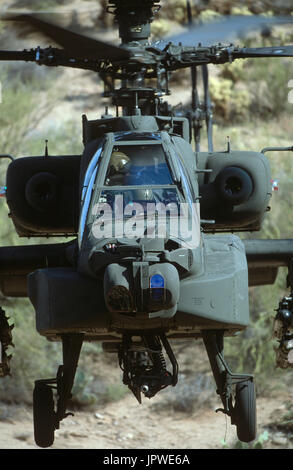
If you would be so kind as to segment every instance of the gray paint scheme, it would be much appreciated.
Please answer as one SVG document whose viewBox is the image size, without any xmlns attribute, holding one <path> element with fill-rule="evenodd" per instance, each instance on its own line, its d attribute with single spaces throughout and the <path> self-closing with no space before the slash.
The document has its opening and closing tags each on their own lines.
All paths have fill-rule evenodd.
<svg viewBox="0 0 293 470">
<path fill-rule="evenodd" d="M 206 328 L 224 329 L 233 332 L 245 328 L 249 321 L 248 286 L 273 281 L 275 271 L 266 270 L 266 276 L 260 274 L 262 266 L 250 257 L 254 253 L 262 254 L 258 244 L 256 249 L 235 235 L 224 235 L 208 233 L 212 231 L 232 230 L 227 225 L 227 220 L 236 216 L 236 223 L 244 230 L 257 229 L 265 214 L 270 196 L 269 167 L 266 158 L 261 154 L 254 152 L 234 152 L 194 153 L 189 143 L 184 119 L 179 122 L 182 135 L 175 135 L 163 128 L 167 123 L 170 127 L 172 121 L 165 118 L 144 116 L 129 116 L 118 119 L 114 118 L 88 122 L 88 130 L 85 134 L 86 147 L 81 162 L 82 173 L 80 192 L 84 197 L 90 181 L 90 175 L 86 168 L 102 146 L 101 153 L 96 161 L 98 168 L 86 209 L 83 215 L 84 233 L 76 246 L 75 257 L 71 257 L 71 268 L 56 264 L 49 268 L 42 264 L 32 266 L 32 271 L 22 272 L 23 280 L 28 274 L 28 290 L 18 284 L 19 294 L 29 296 L 36 310 L 37 328 L 42 335 L 53 337 L 59 332 L 77 331 L 81 328 L 90 336 L 100 337 L 119 334 L 128 329 L 152 329 L 162 327 L 171 335 L 176 334 L 182 336 L 199 333 Z M 221 195 L 217 194 L 217 175 L 228 166 L 238 166 L 244 168 L 254 181 L 253 193 L 244 203 L 233 206 L 222 203 L 222 219 L 214 224 L 203 221 L 200 244 L 196 249 L 181 248 L 177 241 L 172 239 L 173 247 L 168 247 L 167 240 L 159 239 L 96 239 L 90 235 L 94 219 L 91 215 L 91 209 L 104 182 L 112 150 L 115 145 L 130 146 L 148 145 L 162 145 L 173 176 L 175 186 L 181 184 L 185 201 L 192 195 L 192 202 L 201 202 L 201 207 L 206 208 L 200 197 L 203 186 L 213 188 L 212 193 L 216 196 L 213 201 L 216 208 Z M 150 273 L 164 264 L 177 271 L 178 288 L 173 276 L 170 289 L 174 294 L 172 303 L 167 307 L 137 309 L 133 316 L 117 311 L 109 312 L 105 305 L 103 280 L 105 268 L 113 263 L 123 266 L 130 262 L 134 280 L 142 272 Z M 8 273 L 0 273 L 0 278 L 5 279 L 6 293 L 18 290 Z M 117 254 L 109 253 L 104 249 L 106 243 L 115 243 L 118 248 Z M 134 290 L 148 292 L 147 285 L 134 284 Z M 264 254 L 269 268 L 273 248 Z M 136 133 L 139 140 L 127 140 L 127 136 Z M 139 249 L 143 251 L 143 259 L 138 255 Z M 202 174 L 201 170 L 213 170 Z M 285 254 L 281 262 L 287 262 Z M 278 269 L 274 263 L 273 270 Z M 109 132 L 105 133 L 105 125 Z M 247 263 L 247 249 L 249 254 Z"/>
</svg>

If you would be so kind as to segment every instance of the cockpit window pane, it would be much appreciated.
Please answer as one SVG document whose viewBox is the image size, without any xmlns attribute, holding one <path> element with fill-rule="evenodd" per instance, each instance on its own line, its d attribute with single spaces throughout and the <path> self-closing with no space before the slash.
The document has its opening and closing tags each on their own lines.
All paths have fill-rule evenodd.
<svg viewBox="0 0 293 470">
<path fill-rule="evenodd" d="M 90 205 L 92 194 L 94 183 L 96 176 L 98 168 L 97 165 L 92 174 L 86 191 L 85 196 L 84 202 L 81 210 L 81 214 L 79 228 L 79 242 L 80 244 L 83 236 L 83 235 Z"/>
<path fill-rule="evenodd" d="M 166 159 L 164 151 L 161 145 L 151 144 L 132 145 L 114 146 L 107 171 L 105 182 L 105 186 L 121 186 L 144 185 L 158 185 L 173 184 L 172 177 Z"/>
<path fill-rule="evenodd" d="M 101 204 L 107 203 L 114 211 L 117 205 L 117 200 L 118 196 L 124 210 L 126 206 L 130 207 L 139 204 L 144 211 L 146 211 L 150 204 L 163 204 L 165 207 L 172 203 L 179 211 L 180 197 L 177 188 L 173 186 L 174 187 L 146 187 L 142 188 L 138 187 L 131 189 L 127 188 L 122 191 L 113 189 L 109 190 L 103 190 L 101 193 L 97 202 Z"/>
<path fill-rule="evenodd" d="M 101 146 L 96 152 L 90 162 L 86 172 L 82 189 L 82 202 L 84 201 L 88 186 L 90 181 L 92 177 L 93 172 L 96 168 L 98 165 L 102 150 Z"/>
<path fill-rule="evenodd" d="M 154 133 L 146 132 L 135 132 L 129 131 L 128 132 L 124 131 L 122 132 L 118 132 L 114 134 L 115 141 L 127 141 L 148 140 L 161 140 L 161 136 L 159 133 L 153 132 Z"/>
</svg>

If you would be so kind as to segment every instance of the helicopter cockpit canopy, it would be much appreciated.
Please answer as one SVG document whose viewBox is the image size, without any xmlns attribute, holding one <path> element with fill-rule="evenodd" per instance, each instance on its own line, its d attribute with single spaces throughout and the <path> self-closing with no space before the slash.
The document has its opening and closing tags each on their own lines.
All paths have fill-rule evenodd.
<svg viewBox="0 0 293 470">
<path fill-rule="evenodd" d="M 147 185 L 166 185 L 173 184 L 172 177 L 162 146 L 157 144 L 141 144 L 135 145 L 121 145 L 113 147 L 107 171 L 105 182 L 105 186 L 118 186 Z"/>
<path fill-rule="evenodd" d="M 131 219 L 135 215 L 136 219 L 145 220 L 144 232 L 138 238 L 144 236 L 151 223 L 146 220 L 146 216 L 161 208 L 167 212 L 169 221 L 173 216 L 178 218 L 183 202 L 192 208 L 195 198 L 183 164 L 168 136 L 167 143 L 161 133 L 137 133 L 123 132 L 119 133 L 107 134 L 104 144 L 99 147 L 93 157 L 86 172 L 82 194 L 83 199 L 80 222 L 79 239 L 81 245 L 84 236 L 91 238 L 98 227 L 100 235 L 109 238 L 124 238 L 122 234 L 117 235 L 112 229 L 118 226 L 113 223 L 113 218 L 123 220 Z M 130 231 L 135 239 L 135 230 Z"/>
</svg>

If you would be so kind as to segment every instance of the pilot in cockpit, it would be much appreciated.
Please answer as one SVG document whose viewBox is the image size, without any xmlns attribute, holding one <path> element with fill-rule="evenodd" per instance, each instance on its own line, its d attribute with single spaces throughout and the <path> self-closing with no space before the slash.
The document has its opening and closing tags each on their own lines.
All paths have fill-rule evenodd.
<svg viewBox="0 0 293 470">
<path fill-rule="evenodd" d="M 105 181 L 105 185 L 110 186 L 124 186 L 126 177 L 129 173 L 131 165 L 129 157 L 124 153 L 114 148 L 111 156 Z"/>
</svg>

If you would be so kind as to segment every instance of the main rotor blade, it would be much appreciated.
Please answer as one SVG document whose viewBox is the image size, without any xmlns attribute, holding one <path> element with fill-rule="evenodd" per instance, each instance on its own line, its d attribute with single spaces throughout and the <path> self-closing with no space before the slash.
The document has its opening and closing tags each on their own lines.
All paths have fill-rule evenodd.
<svg viewBox="0 0 293 470">
<path fill-rule="evenodd" d="M 209 45 L 225 41 L 232 41 L 238 38 L 244 38 L 251 32 L 264 31 L 269 27 L 275 25 L 281 25 L 293 23 L 293 17 L 267 17 L 254 15 L 248 16 L 241 15 L 237 16 L 230 16 L 214 21 L 199 25 L 195 25 L 184 32 L 175 36 L 165 37 L 161 42 L 156 43 L 156 47 L 163 48 L 170 42 L 175 44 L 180 42 L 185 46 L 196 46 L 199 42 L 203 45 Z"/>
<path fill-rule="evenodd" d="M 26 14 L 16 15 L 6 14 L 1 19 L 5 21 L 12 21 L 17 27 L 21 26 L 29 26 L 32 31 L 35 31 L 41 34 L 45 37 L 51 39 L 56 43 L 74 56 L 82 59 L 103 60 L 119 60 L 128 59 L 130 56 L 129 52 L 121 48 L 74 32 L 52 22 L 46 20 L 34 14 Z"/>
<path fill-rule="evenodd" d="M 233 58 L 237 58 L 270 57 L 293 57 L 293 45 L 287 45 L 289 46 L 270 47 L 248 48 L 242 48 L 238 51 L 233 51 L 232 54 Z"/>
<path fill-rule="evenodd" d="M 0 61 L 34 61 L 35 59 L 35 55 L 36 55 L 34 51 L 0 51 Z"/>
</svg>

